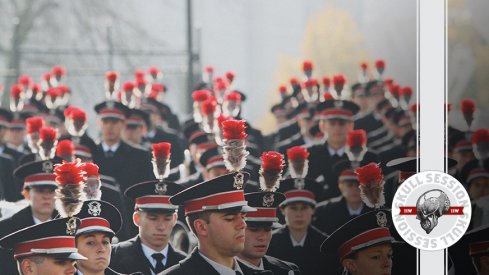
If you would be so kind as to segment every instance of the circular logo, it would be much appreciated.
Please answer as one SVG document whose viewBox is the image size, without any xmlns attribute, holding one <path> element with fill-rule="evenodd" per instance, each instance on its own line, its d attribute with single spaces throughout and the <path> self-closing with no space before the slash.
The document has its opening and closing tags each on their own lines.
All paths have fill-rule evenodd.
<svg viewBox="0 0 489 275">
<path fill-rule="evenodd" d="M 394 197 L 392 205 L 392 219 L 398 233 L 406 242 L 415 247 L 422 250 L 438 250 L 447 248 L 457 242 L 464 234 L 469 226 L 471 217 L 471 202 L 468 194 L 463 185 L 450 175 L 448 174 L 436 171 L 425 171 L 416 174 L 410 177 L 399 186 Z"/>
</svg>

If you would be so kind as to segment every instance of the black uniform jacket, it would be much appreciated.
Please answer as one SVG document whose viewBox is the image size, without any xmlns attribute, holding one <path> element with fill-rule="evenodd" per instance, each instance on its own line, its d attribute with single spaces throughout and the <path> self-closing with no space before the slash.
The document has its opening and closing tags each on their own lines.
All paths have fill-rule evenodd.
<svg viewBox="0 0 489 275">
<path fill-rule="evenodd" d="M 282 260 L 291 262 L 297 264 L 300 270 L 303 275 L 327 274 L 327 268 L 324 264 L 324 256 L 320 251 L 320 246 L 327 236 L 313 226 L 309 226 L 306 238 L 303 247 L 293 247 L 288 227 L 284 227 L 276 230 L 273 232 L 272 237 L 267 254 Z"/>
<path fill-rule="evenodd" d="M 139 236 L 136 237 L 113 246 L 112 250 L 110 266 L 113 270 L 123 273 L 129 273 L 140 272 L 146 275 L 151 275 L 151 268 L 153 267 L 144 254 Z M 186 254 L 178 250 L 175 250 L 169 243 L 169 249 L 165 268 L 168 268 L 174 265 L 178 264 L 178 262 L 186 257 Z"/>
<path fill-rule="evenodd" d="M 196 274 L 201 275 L 219 275 L 218 271 L 213 268 L 199 253 L 198 249 L 196 247 L 189 256 L 178 264 L 160 273 L 160 275 L 192 275 Z M 240 267 L 244 274 L 242 275 L 273 275 L 273 273 L 269 271 L 265 271 L 255 270 L 245 266 L 241 264 Z"/>
</svg>

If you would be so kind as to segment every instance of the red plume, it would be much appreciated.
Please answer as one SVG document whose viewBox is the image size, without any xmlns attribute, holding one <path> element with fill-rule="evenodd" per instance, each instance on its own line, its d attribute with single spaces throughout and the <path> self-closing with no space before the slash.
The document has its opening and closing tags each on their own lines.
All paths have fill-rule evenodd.
<svg viewBox="0 0 489 275">
<path fill-rule="evenodd" d="M 233 82 L 233 81 L 235 77 L 235 73 L 230 71 L 226 73 L 225 76 L 226 78 L 230 83 Z"/>
<path fill-rule="evenodd" d="M 152 161 L 153 167 L 153 171 L 156 177 L 161 181 L 169 175 L 170 169 L 169 167 L 170 163 L 171 148 L 171 144 L 166 142 L 160 142 L 162 143 L 152 144 L 153 152 L 153 157 Z"/>
<path fill-rule="evenodd" d="M 215 69 L 214 71 L 214 67 L 210 66 L 206 66 L 208 67 L 205 67 L 205 72 L 209 74 L 214 73 Z"/>
<path fill-rule="evenodd" d="M 210 98 L 211 96 L 211 95 L 210 91 L 206 90 L 197 90 L 192 93 L 193 100 L 196 102 L 202 102 Z"/>
<path fill-rule="evenodd" d="M 397 98 L 399 97 L 400 93 L 400 86 L 396 84 L 392 84 L 390 87 L 389 92 L 390 90 L 391 95 Z"/>
<path fill-rule="evenodd" d="M 225 95 L 225 100 L 227 101 L 231 101 L 238 102 L 238 104 L 241 100 L 241 94 L 237 92 L 231 92 Z"/>
<path fill-rule="evenodd" d="M 26 122 L 27 133 L 30 134 L 34 133 L 38 133 L 43 126 L 44 128 L 44 120 L 42 117 L 37 116 L 33 117 L 27 118 L 25 122 Z"/>
<path fill-rule="evenodd" d="M 167 142 L 162 142 L 160 143 L 152 144 L 153 154 L 154 157 L 157 158 L 169 158 L 170 156 L 171 148 L 171 144 Z"/>
<path fill-rule="evenodd" d="M 216 109 L 216 102 L 212 98 L 207 100 L 206 100 L 201 103 L 201 108 L 202 114 L 207 116 L 208 115 L 214 114 L 214 113 Z"/>
<path fill-rule="evenodd" d="M 356 175 L 359 182 L 362 186 L 366 186 L 373 183 L 380 184 L 383 178 L 382 170 L 381 169 L 379 164 L 371 162 L 367 165 L 360 167 L 355 170 Z"/>
<path fill-rule="evenodd" d="M 99 178 L 99 169 L 98 165 L 92 162 L 82 163 L 82 168 L 85 172 L 87 177 L 94 177 Z"/>
<path fill-rule="evenodd" d="M 307 60 L 303 62 L 303 66 L 302 67 L 303 71 L 311 71 L 313 68 L 313 63 L 311 61 Z"/>
<path fill-rule="evenodd" d="M 144 79 L 145 75 L 145 72 L 144 71 L 140 69 L 136 69 L 134 73 L 134 76 L 136 80 L 143 79 Z"/>
<path fill-rule="evenodd" d="M 52 141 L 56 140 L 57 136 L 57 130 L 54 128 L 48 127 L 44 127 L 39 130 L 40 135 L 40 139 L 43 140 Z"/>
<path fill-rule="evenodd" d="M 317 86 L 317 81 L 314 79 L 308 79 L 303 83 L 303 87 L 306 88 L 311 88 Z"/>
<path fill-rule="evenodd" d="M 74 109 L 79 109 L 78 107 L 72 106 L 68 106 L 68 107 L 64 109 L 63 113 L 65 117 L 69 117 L 72 111 L 76 110 Z"/>
<path fill-rule="evenodd" d="M 153 66 L 148 69 L 148 73 L 155 76 L 161 73 L 160 69 L 157 67 Z"/>
<path fill-rule="evenodd" d="M 56 177 L 55 179 L 59 187 L 56 191 L 56 208 L 62 217 L 69 217 L 79 213 L 85 199 L 85 195 L 83 192 L 86 172 L 81 168 L 82 166 L 78 159 L 72 162 L 63 161 L 63 164 L 55 164 L 54 173 Z"/>
<path fill-rule="evenodd" d="M 413 103 L 412 105 L 411 103 L 410 110 L 411 112 L 415 114 L 416 114 L 419 107 L 419 104 L 417 103 Z"/>
<path fill-rule="evenodd" d="M 68 86 L 66 85 L 59 85 L 58 88 L 59 90 L 61 95 L 63 95 L 70 92 L 70 90 Z"/>
<path fill-rule="evenodd" d="M 391 86 L 394 82 L 392 78 L 388 78 L 384 80 L 384 84 L 388 86 Z"/>
<path fill-rule="evenodd" d="M 220 82 L 216 82 L 215 85 L 214 91 L 215 89 L 215 91 L 219 91 L 226 90 L 227 88 L 227 86 L 225 82 L 221 81 Z"/>
<path fill-rule="evenodd" d="M 267 151 L 269 152 L 263 152 L 261 158 L 262 162 L 261 166 L 263 170 L 270 171 L 280 171 L 283 169 L 284 165 L 284 156 L 281 154 L 277 152 L 271 151 Z"/>
<path fill-rule="evenodd" d="M 224 139 L 229 140 L 244 140 L 247 136 L 246 132 L 245 131 L 246 126 L 244 120 L 229 120 L 222 122 L 223 128 L 223 135 Z"/>
<path fill-rule="evenodd" d="M 11 97 L 15 99 L 19 99 L 22 92 L 24 92 L 24 87 L 22 85 L 18 84 L 15 84 L 11 86 Z"/>
<path fill-rule="evenodd" d="M 489 143 L 489 130 L 484 128 L 483 128 L 476 130 L 472 135 L 472 144 Z"/>
<path fill-rule="evenodd" d="M 286 150 L 288 160 L 294 161 L 301 160 L 303 161 L 308 159 L 309 155 L 309 153 L 307 149 L 303 147 L 299 146 L 295 146 Z"/>
<path fill-rule="evenodd" d="M 295 146 L 290 148 L 286 150 L 289 166 L 289 171 L 293 179 L 294 178 L 303 178 L 307 175 L 308 171 L 308 159 L 309 153 L 307 149 L 299 146 Z"/>
<path fill-rule="evenodd" d="M 461 112 L 465 114 L 470 114 L 474 113 L 476 108 L 476 102 L 470 99 L 465 99 L 461 101 Z"/>
<path fill-rule="evenodd" d="M 56 65 L 57 66 L 53 66 L 52 71 L 53 75 L 56 75 L 54 76 L 59 77 L 65 75 L 65 71 L 66 72 L 64 67 Z"/>
<path fill-rule="evenodd" d="M 333 78 L 333 82 L 335 91 L 337 92 L 338 96 L 341 96 L 341 94 L 340 94 L 343 89 L 344 86 L 346 82 L 346 78 L 343 75 L 339 74 L 340 75 L 335 75 Z"/>
<path fill-rule="evenodd" d="M 400 91 L 400 95 L 405 96 L 411 96 L 413 92 L 411 87 L 410 86 L 407 86 L 403 87 Z"/>
<path fill-rule="evenodd" d="M 46 81 L 50 81 L 51 77 L 51 73 L 44 73 L 42 76 L 42 80 Z"/>
<path fill-rule="evenodd" d="M 18 83 L 23 85 L 27 87 L 28 86 L 31 84 L 32 80 L 32 78 L 28 75 L 20 75 L 18 79 Z"/>
<path fill-rule="evenodd" d="M 378 60 L 375 62 L 375 66 L 377 70 L 378 71 L 380 72 L 378 73 L 382 73 L 385 69 L 385 64 L 384 60 Z"/>
<path fill-rule="evenodd" d="M 368 64 L 366 62 L 362 62 L 361 65 L 360 64 L 362 70 L 365 71 L 368 69 Z"/>
<path fill-rule="evenodd" d="M 359 130 L 353 130 L 348 132 L 347 135 L 347 140 L 346 142 L 349 147 L 360 146 L 365 146 L 367 142 L 367 138 L 366 131 L 362 129 L 357 129 Z"/>
<path fill-rule="evenodd" d="M 328 76 L 324 76 L 322 79 L 323 86 L 325 86 L 329 87 L 331 83 L 331 81 L 329 77 Z"/>
<path fill-rule="evenodd" d="M 286 94 L 287 92 L 287 87 L 285 85 L 281 85 L 280 87 L 279 85 L 279 90 L 280 94 Z"/>
<path fill-rule="evenodd" d="M 361 197 L 365 204 L 370 207 L 374 208 L 379 208 L 385 204 L 385 198 L 383 192 L 383 176 L 382 171 L 379 165 L 372 162 L 365 166 L 360 167 L 355 170 L 355 173 L 360 184 Z"/>
<path fill-rule="evenodd" d="M 289 83 L 293 86 L 299 85 L 299 82 L 297 78 L 293 77 L 291 79 L 290 77 Z"/>
<path fill-rule="evenodd" d="M 61 90 L 57 87 L 51 87 L 53 88 L 49 88 L 47 92 L 47 96 L 49 96 L 53 98 L 57 98 L 57 97 L 61 96 Z"/>
<path fill-rule="evenodd" d="M 126 92 L 132 92 L 135 87 L 135 83 L 130 81 L 125 81 L 127 82 L 124 82 L 122 86 L 122 90 Z"/>
<path fill-rule="evenodd" d="M 31 87 L 30 87 L 33 92 L 34 93 L 36 94 L 41 91 L 41 86 L 37 83 L 32 83 Z"/>
<path fill-rule="evenodd" d="M 153 83 L 151 87 L 152 90 L 155 91 L 160 92 L 164 92 L 165 90 L 165 86 L 163 84 L 157 83 Z"/>
<path fill-rule="evenodd" d="M 85 171 L 87 179 L 86 181 L 86 185 L 84 189 L 85 195 L 86 193 L 87 200 L 93 199 L 98 200 L 101 198 L 101 192 L 100 188 L 101 184 L 99 176 L 99 166 L 91 162 L 87 162 L 89 163 L 83 163 L 82 166 L 83 171 Z"/>
<path fill-rule="evenodd" d="M 222 129 L 224 142 L 223 151 L 223 155 L 226 168 L 231 171 L 237 172 L 244 168 L 246 164 L 246 157 L 250 154 L 246 149 L 245 139 L 247 135 L 245 131 L 246 125 L 244 120 L 237 120 L 231 119 L 222 122 Z"/>
<path fill-rule="evenodd" d="M 230 116 L 226 116 L 221 113 L 216 119 L 218 124 L 219 128 L 222 129 L 222 122 L 232 119 L 232 117 Z"/>
<path fill-rule="evenodd" d="M 73 110 L 72 110 L 70 114 L 69 115 L 74 121 L 78 121 L 83 123 L 86 122 L 87 117 L 86 112 L 81 109 L 77 108 Z"/>
<path fill-rule="evenodd" d="M 58 142 L 56 149 L 56 156 L 64 159 L 68 159 L 70 160 L 72 159 L 74 155 L 75 147 L 72 141 L 70 140 L 62 140 Z"/>
<path fill-rule="evenodd" d="M 119 75 L 119 73 L 115 71 L 108 71 L 105 76 L 107 80 L 107 81 L 114 82 L 118 79 Z"/>
<path fill-rule="evenodd" d="M 263 152 L 261 158 L 262 162 L 260 172 L 259 170 L 260 178 L 260 186 L 263 191 L 267 191 L 274 192 L 278 187 L 284 165 L 284 156 L 278 152 L 270 151 L 268 152 Z"/>
<path fill-rule="evenodd" d="M 325 101 L 330 100 L 334 100 L 334 99 L 333 95 L 329 92 L 325 92 L 324 94 L 323 92 L 323 98 Z"/>
</svg>

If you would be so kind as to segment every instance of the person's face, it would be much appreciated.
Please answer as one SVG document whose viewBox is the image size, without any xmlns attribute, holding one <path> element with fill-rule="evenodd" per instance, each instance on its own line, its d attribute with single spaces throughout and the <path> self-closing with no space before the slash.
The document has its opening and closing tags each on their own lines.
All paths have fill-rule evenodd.
<svg viewBox="0 0 489 275">
<path fill-rule="evenodd" d="M 28 194 L 28 198 L 30 200 L 32 209 L 34 213 L 37 213 L 43 215 L 50 215 L 53 213 L 55 206 L 55 190 L 51 187 L 30 187 Z"/>
<path fill-rule="evenodd" d="M 176 213 L 167 213 L 155 211 L 138 211 L 134 213 L 134 222 L 139 228 L 139 234 L 143 243 L 153 248 L 158 248 L 154 250 L 160 250 L 164 248 L 167 244 L 171 235 L 174 226 L 175 226 L 177 217 Z"/>
<path fill-rule="evenodd" d="M 246 224 L 244 219 L 246 214 L 242 213 L 232 213 L 230 214 L 218 212 L 212 212 L 209 217 L 209 223 L 199 219 L 200 223 L 198 231 L 200 236 L 206 239 L 206 243 L 211 247 L 209 249 L 215 250 L 219 255 L 227 257 L 232 257 L 236 256 L 244 250 Z"/>
<path fill-rule="evenodd" d="M 367 97 L 368 103 L 368 104 L 371 108 L 375 108 L 379 102 L 385 99 L 384 93 L 382 92 L 376 92 Z"/>
<path fill-rule="evenodd" d="M 353 122 L 344 120 L 336 119 L 324 119 L 320 121 L 320 128 L 323 133 L 327 134 L 328 138 L 328 142 L 335 143 L 345 143 L 346 141 L 347 132 L 353 129 Z"/>
<path fill-rule="evenodd" d="M 411 124 L 407 123 L 409 124 L 399 127 L 395 127 L 396 131 L 396 135 L 398 138 L 402 138 L 405 134 L 412 130 L 412 128 Z"/>
<path fill-rule="evenodd" d="M 299 126 L 301 129 L 301 133 L 304 135 L 309 135 L 309 131 L 312 127 L 316 125 L 315 122 L 315 120 L 311 118 L 299 118 L 297 121 Z"/>
<path fill-rule="evenodd" d="M 125 121 L 119 119 L 109 118 L 104 118 L 100 120 L 99 119 L 100 123 L 102 139 L 104 142 L 111 143 L 116 143 L 120 140 L 122 131 L 124 129 L 125 125 Z"/>
<path fill-rule="evenodd" d="M 361 200 L 360 194 L 360 190 L 357 182 L 353 181 L 343 181 L 339 183 L 339 189 L 341 193 L 346 200 L 347 202 L 354 203 L 359 203 Z"/>
<path fill-rule="evenodd" d="M 20 129 L 12 128 L 14 129 L 9 129 L 7 136 L 7 141 L 15 146 L 18 146 L 22 145 L 24 141 L 24 137 L 26 133 L 25 129 Z"/>
<path fill-rule="evenodd" d="M 457 169 L 460 170 L 464 167 L 466 163 L 476 158 L 472 150 L 463 150 L 461 151 L 455 151 L 453 155 L 455 159 L 456 161 L 457 159 Z"/>
<path fill-rule="evenodd" d="M 245 233 L 245 243 L 243 252 L 241 253 L 245 258 L 254 259 L 261 259 L 266 253 L 268 249 L 272 236 L 272 227 L 247 227 Z"/>
<path fill-rule="evenodd" d="M 358 251 L 356 259 L 344 259 L 342 263 L 352 274 L 357 275 L 391 275 L 393 250 L 390 244 L 383 244 L 379 245 Z"/>
<path fill-rule="evenodd" d="M 41 261 L 36 262 L 29 259 L 22 260 L 21 267 L 23 274 L 28 275 L 44 275 L 65 274 L 63 275 L 73 274 L 77 271 L 74 266 L 75 261 L 70 259 L 60 259 L 49 257 L 41 257 Z"/>
<path fill-rule="evenodd" d="M 489 195 L 489 178 L 484 177 L 480 177 L 472 180 L 472 183 L 470 184 L 469 191 L 470 198 L 474 200 L 485 196 Z"/>
<path fill-rule="evenodd" d="M 296 202 L 285 206 L 285 207 L 280 209 L 285 218 L 287 226 L 292 229 L 297 231 L 306 230 L 311 223 L 312 217 L 314 213 L 314 208 L 309 204 L 301 202 Z"/>
<path fill-rule="evenodd" d="M 143 130 L 142 126 L 126 126 L 124 129 L 123 134 L 122 132 L 123 139 L 131 143 L 136 144 L 141 144 L 143 135 Z"/>
<path fill-rule="evenodd" d="M 2 126 L 0 126 L 0 144 L 3 144 L 5 141 L 5 136 L 7 132 L 7 128 Z"/>
<path fill-rule="evenodd" d="M 207 172 L 207 180 L 212 179 L 225 174 L 228 173 L 226 168 L 222 167 L 213 167 L 215 168 L 208 169 Z"/>
<path fill-rule="evenodd" d="M 360 108 L 361 113 L 362 112 L 366 112 L 369 111 L 369 103 L 367 97 L 364 95 L 356 95 L 352 97 L 352 101 L 357 104 Z"/>
<path fill-rule="evenodd" d="M 105 270 L 109 265 L 110 261 L 111 249 L 111 241 L 109 236 L 104 233 L 99 232 L 95 233 L 89 233 L 80 235 L 76 240 L 76 245 L 79 253 L 87 258 L 87 260 L 81 260 L 77 261 L 77 266 L 81 269 L 85 271 L 96 272 L 101 272 Z"/>
</svg>

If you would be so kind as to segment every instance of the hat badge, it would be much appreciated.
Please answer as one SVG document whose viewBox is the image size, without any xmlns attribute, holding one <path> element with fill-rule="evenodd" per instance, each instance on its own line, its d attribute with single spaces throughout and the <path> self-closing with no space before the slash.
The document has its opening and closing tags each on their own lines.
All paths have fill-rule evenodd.
<svg viewBox="0 0 489 275">
<path fill-rule="evenodd" d="M 53 171 L 53 163 L 50 161 L 46 161 L 42 163 L 42 171 L 45 173 L 52 173 Z"/>
<path fill-rule="evenodd" d="M 336 100 L 334 103 L 335 108 L 342 108 L 343 106 L 343 101 L 339 100 Z"/>
<path fill-rule="evenodd" d="M 108 101 L 106 104 L 107 108 L 112 109 L 113 109 L 115 105 L 114 101 Z"/>
<path fill-rule="evenodd" d="M 234 177 L 234 182 L 233 187 L 237 189 L 242 189 L 244 184 L 244 175 L 240 172 L 238 172 Z"/>
<path fill-rule="evenodd" d="M 386 213 L 382 211 L 381 211 L 376 214 L 377 222 L 377 224 L 381 227 L 386 227 L 388 222 L 387 219 Z"/>
<path fill-rule="evenodd" d="M 262 205 L 265 207 L 271 207 L 273 205 L 274 201 L 274 194 L 267 194 L 263 197 L 263 201 Z"/>
<path fill-rule="evenodd" d="M 159 182 L 155 184 L 155 190 L 154 190 L 156 194 L 160 195 L 164 195 L 167 191 L 167 186 L 166 184 L 162 182 Z"/>
<path fill-rule="evenodd" d="M 305 185 L 304 179 L 302 178 L 296 178 L 295 181 L 294 185 L 295 189 L 299 189 L 300 190 L 304 189 Z"/>
<path fill-rule="evenodd" d="M 76 231 L 77 227 L 76 220 L 77 222 L 77 218 L 73 217 L 72 217 L 67 221 L 66 226 L 66 233 L 70 235 L 74 235 Z"/>
<path fill-rule="evenodd" d="M 93 201 L 88 204 L 88 213 L 93 216 L 99 216 L 101 213 L 101 205 L 100 203 L 96 201 Z"/>
</svg>

